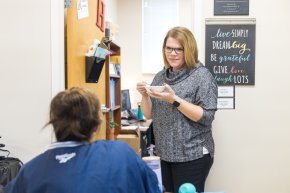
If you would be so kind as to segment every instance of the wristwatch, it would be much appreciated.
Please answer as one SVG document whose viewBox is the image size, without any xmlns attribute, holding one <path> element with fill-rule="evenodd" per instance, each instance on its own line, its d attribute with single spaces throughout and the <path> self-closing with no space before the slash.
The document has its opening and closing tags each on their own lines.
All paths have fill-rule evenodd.
<svg viewBox="0 0 290 193">
<path fill-rule="evenodd" d="M 177 96 L 176 96 L 175 100 L 172 104 L 174 105 L 172 106 L 179 107 L 181 103 L 181 99 Z"/>
</svg>

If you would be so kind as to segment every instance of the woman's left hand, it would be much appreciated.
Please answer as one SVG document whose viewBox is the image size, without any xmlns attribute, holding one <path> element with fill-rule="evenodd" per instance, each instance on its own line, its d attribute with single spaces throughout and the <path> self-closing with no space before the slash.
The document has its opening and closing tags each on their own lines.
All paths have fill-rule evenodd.
<svg viewBox="0 0 290 193">
<path fill-rule="evenodd" d="M 167 102 L 172 104 L 175 100 L 175 93 L 172 89 L 168 84 L 164 83 L 164 84 L 166 91 L 164 92 L 156 92 L 149 90 L 148 89 L 147 94 L 151 97 L 155 98 L 159 100 Z"/>
</svg>

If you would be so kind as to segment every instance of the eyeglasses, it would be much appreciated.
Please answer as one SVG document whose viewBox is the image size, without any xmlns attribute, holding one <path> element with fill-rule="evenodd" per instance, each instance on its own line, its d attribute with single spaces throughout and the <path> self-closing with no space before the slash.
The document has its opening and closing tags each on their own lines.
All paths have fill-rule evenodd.
<svg viewBox="0 0 290 193">
<path fill-rule="evenodd" d="M 172 53 L 173 49 L 174 50 L 176 54 L 180 54 L 184 52 L 184 49 L 182 48 L 177 48 L 167 47 L 166 45 L 165 50 L 165 52 L 168 53 Z"/>
</svg>

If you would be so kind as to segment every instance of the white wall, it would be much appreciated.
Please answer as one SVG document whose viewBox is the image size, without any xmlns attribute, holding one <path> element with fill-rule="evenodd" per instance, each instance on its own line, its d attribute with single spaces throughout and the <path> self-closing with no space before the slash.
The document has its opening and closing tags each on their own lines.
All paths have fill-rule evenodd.
<svg viewBox="0 0 290 193">
<path fill-rule="evenodd" d="M 142 1 L 140 0 L 135 1 L 127 0 L 118 0 L 118 23 L 120 27 L 119 31 L 119 35 L 116 37 L 116 41 L 120 44 L 121 48 L 121 56 L 122 54 L 121 63 L 121 67 L 122 83 L 121 87 L 124 89 L 126 88 L 130 89 L 131 93 L 135 96 L 134 90 L 137 82 L 142 80 L 150 82 L 153 76 L 151 75 L 142 75 L 142 64 L 141 66 L 142 58 L 142 23 Z M 132 97 L 132 104 L 135 108 L 137 103 L 141 99 Z"/>
<path fill-rule="evenodd" d="M 214 136 L 216 140 L 216 161 L 210 176 L 208 186 L 208 190 L 223 190 L 226 192 L 245 193 L 256 193 L 269 192 L 290 193 L 290 188 L 289 180 L 290 178 L 290 141 L 289 143 L 290 129 L 288 121 L 290 113 L 290 103 L 289 99 L 290 95 L 290 77 L 288 74 L 290 68 L 288 60 L 290 39 L 290 25 L 289 21 L 290 13 L 288 8 L 290 7 L 290 1 L 286 0 L 274 1 L 276 0 L 270 0 L 261 5 L 262 2 L 256 1 L 250 1 L 250 18 L 256 18 L 256 82 L 255 86 L 240 86 L 236 87 L 236 110 L 222 111 L 218 111 L 215 123 Z M 203 9 L 205 18 L 212 17 L 212 1 L 205 1 Z"/>
<path fill-rule="evenodd" d="M 117 0 L 106 0 L 105 3 L 105 20 L 112 21 L 113 23 L 117 23 L 117 18 L 118 20 L 117 16 L 118 10 L 117 4 Z"/>
<path fill-rule="evenodd" d="M 49 128 L 42 130 L 43 126 L 47 120 L 48 112 L 48 107 L 52 92 L 51 67 L 50 6 L 50 1 L 28 0 L 30 1 L 1 1 L 0 24 L 1 22 L 0 49 L 0 86 L 1 90 L 0 111 L 0 136 L 2 136 L 0 143 L 6 144 L 6 148 L 11 152 L 10 156 L 14 156 L 19 158 L 25 162 L 33 157 L 44 149 L 50 142 L 51 136 L 51 132 Z"/>
<path fill-rule="evenodd" d="M 289 140 L 290 130 L 288 120 L 290 113 L 290 75 L 289 77 L 290 67 L 288 60 L 290 39 L 289 9 L 290 5 L 290 0 L 269 0 L 264 2 L 258 1 L 250 1 L 250 15 L 241 18 L 256 18 L 256 86 L 236 86 L 236 110 L 221 110 L 217 112 L 213 127 L 214 136 L 216 144 L 216 151 L 215 162 L 209 176 L 206 187 L 206 191 L 223 191 L 229 193 L 260 193 L 269 192 L 290 193 L 290 144 Z M 120 33 L 118 41 L 122 48 L 122 87 L 134 90 L 137 82 L 143 80 L 150 83 L 154 75 L 143 75 L 141 68 L 142 18 L 141 1 L 118 0 L 118 22 L 120 26 Z M 204 41 L 205 27 L 204 18 L 213 18 L 213 0 L 195 0 L 192 6 L 194 18 L 183 21 L 183 25 L 190 27 L 189 21 L 194 21 L 194 30 L 199 46 L 201 61 L 204 61 Z M 136 93 L 136 100 L 140 100 L 140 95 Z M 187 6 L 180 6 L 189 10 Z M 191 0 L 186 2 L 190 4 Z"/>
</svg>

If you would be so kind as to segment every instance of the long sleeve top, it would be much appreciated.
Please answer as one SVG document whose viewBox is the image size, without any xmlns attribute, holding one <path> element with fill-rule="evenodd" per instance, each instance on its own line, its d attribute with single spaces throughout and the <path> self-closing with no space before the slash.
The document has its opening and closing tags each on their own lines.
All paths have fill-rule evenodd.
<svg viewBox="0 0 290 193">
<path fill-rule="evenodd" d="M 4 189 L 4 193 L 107 193 L 160 193 L 156 175 L 147 165 L 126 143 L 118 141 L 108 141 L 102 140 L 89 144 L 79 144 L 75 142 L 61 142 L 52 145 L 50 149 L 30 161 L 23 166 L 16 178 L 9 183 Z"/>
<path fill-rule="evenodd" d="M 212 135 L 212 123 L 217 107 L 217 84 L 211 73 L 199 62 L 195 68 L 185 68 L 177 72 L 173 72 L 170 68 L 162 70 L 155 76 L 151 85 L 157 86 L 166 83 L 173 89 L 176 95 L 190 103 L 201 106 L 203 109 L 203 117 L 197 122 L 191 120 L 184 115 L 175 107 L 172 104 L 152 98 L 151 97 L 152 105 L 153 128 L 155 139 L 157 155 L 161 157 L 162 160 L 170 162 L 182 162 L 194 160 L 203 157 L 203 148 L 207 149 L 212 157 L 214 154 L 214 141 Z"/>
</svg>

